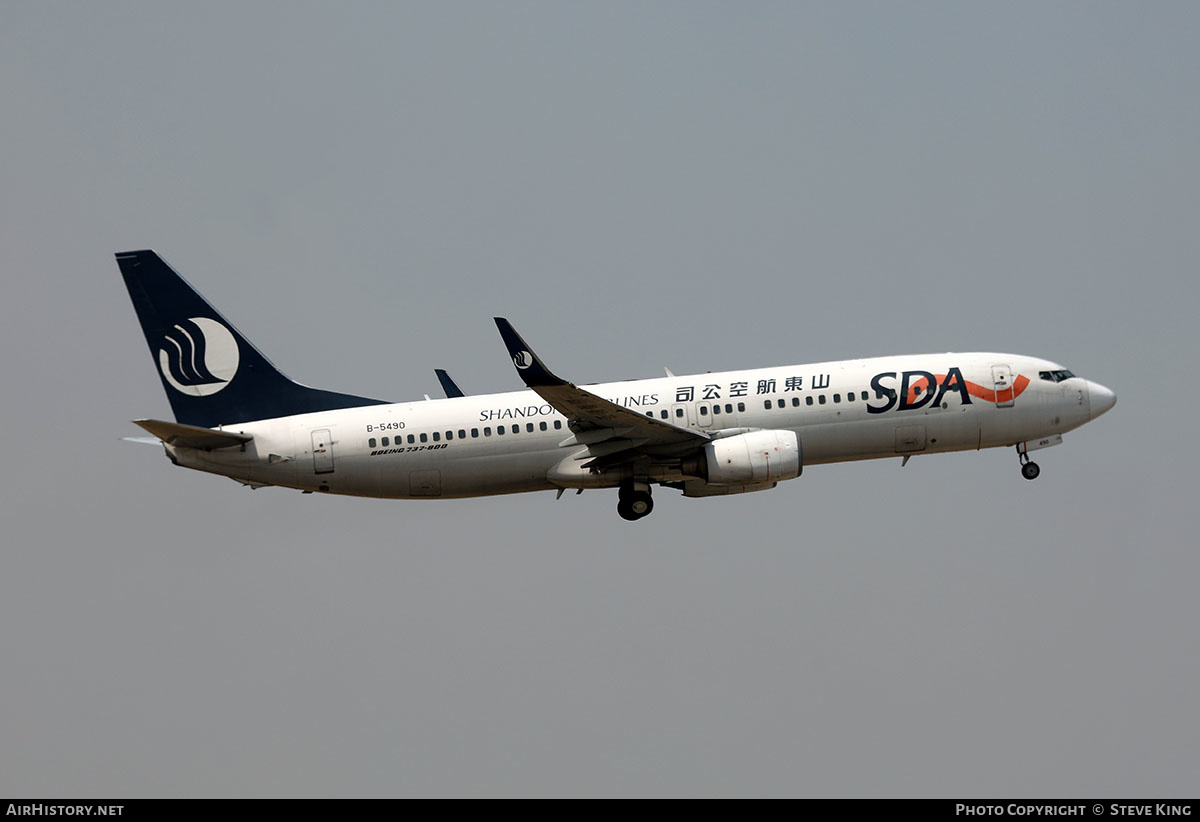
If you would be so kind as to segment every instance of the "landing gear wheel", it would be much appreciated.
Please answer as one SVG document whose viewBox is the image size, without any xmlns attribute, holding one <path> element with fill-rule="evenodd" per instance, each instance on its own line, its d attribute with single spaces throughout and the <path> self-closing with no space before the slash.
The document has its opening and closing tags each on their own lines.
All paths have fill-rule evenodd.
<svg viewBox="0 0 1200 822">
<path fill-rule="evenodd" d="M 1023 477 L 1028 480 L 1036 479 L 1040 474 L 1040 469 L 1038 465 L 1030 460 L 1027 452 L 1024 447 L 1025 443 L 1020 443 L 1016 447 L 1021 465 L 1021 472 Z"/>
<path fill-rule="evenodd" d="M 617 508 L 618 514 L 624 519 L 630 521 L 636 521 L 650 514 L 653 509 L 653 500 L 648 492 L 635 492 L 628 494 L 622 494 L 619 500 Z"/>
<path fill-rule="evenodd" d="M 647 516 L 653 511 L 653 502 L 649 493 L 636 493 L 630 501 L 630 507 L 634 514 L 639 518 Z"/>
</svg>

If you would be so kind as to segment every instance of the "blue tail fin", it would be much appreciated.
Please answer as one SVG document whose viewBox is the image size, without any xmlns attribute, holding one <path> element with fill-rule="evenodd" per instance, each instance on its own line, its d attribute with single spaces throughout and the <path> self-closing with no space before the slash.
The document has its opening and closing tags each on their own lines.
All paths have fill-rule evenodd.
<svg viewBox="0 0 1200 822">
<path fill-rule="evenodd" d="M 310 388 L 293 382 L 280 371 L 184 279 L 151 250 L 116 253 L 117 260 L 177 422 L 206 427 L 320 411 L 380 404 L 384 401 Z"/>
</svg>

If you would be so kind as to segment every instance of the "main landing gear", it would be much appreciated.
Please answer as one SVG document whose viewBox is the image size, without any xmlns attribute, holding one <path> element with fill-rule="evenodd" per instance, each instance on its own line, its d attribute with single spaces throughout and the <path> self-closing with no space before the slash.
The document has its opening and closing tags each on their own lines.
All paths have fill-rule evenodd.
<svg viewBox="0 0 1200 822">
<path fill-rule="evenodd" d="M 618 514 L 624 519 L 630 521 L 636 521 L 650 514 L 654 508 L 649 483 L 643 482 L 625 482 L 619 488 L 619 499 L 617 507 Z"/>
<path fill-rule="evenodd" d="M 1020 450 L 1020 446 L 1018 446 L 1018 452 L 1021 465 L 1021 473 L 1024 478 L 1028 480 L 1036 479 L 1040 474 L 1040 467 L 1034 462 L 1030 460 L 1028 454 Z"/>
</svg>

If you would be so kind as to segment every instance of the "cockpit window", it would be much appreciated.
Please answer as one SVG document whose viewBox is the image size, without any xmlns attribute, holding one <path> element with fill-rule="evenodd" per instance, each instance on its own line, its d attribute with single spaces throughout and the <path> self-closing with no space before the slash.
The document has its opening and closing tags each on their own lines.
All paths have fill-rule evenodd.
<svg viewBox="0 0 1200 822">
<path fill-rule="evenodd" d="M 1063 369 L 1064 370 L 1046 371 L 1039 372 L 1040 379 L 1057 383 L 1074 377 L 1075 376 L 1071 371 Z"/>
</svg>

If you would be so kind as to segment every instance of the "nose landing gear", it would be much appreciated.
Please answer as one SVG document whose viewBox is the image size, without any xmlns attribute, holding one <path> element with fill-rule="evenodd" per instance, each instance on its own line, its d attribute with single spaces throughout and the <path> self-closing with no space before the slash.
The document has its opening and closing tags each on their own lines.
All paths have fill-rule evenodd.
<svg viewBox="0 0 1200 822">
<path fill-rule="evenodd" d="M 624 519 L 630 521 L 635 521 L 649 515 L 653 509 L 653 503 L 649 483 L 643 482 L 630 482 L 621 484 L 619 491 L 619 499 L 617 507 L 618 514 Z"/>
<path fill-rule="evenodd" d="M 1027 453 L 1021 449 L 1021 445 L 1017 445 L 1021 467 L 1021 473 L 1024 478 L 1028 480 L 1036 479 L 1040 474 L 1040 468 L 1036 463 L 1031 461 Z"/>
</svg>

